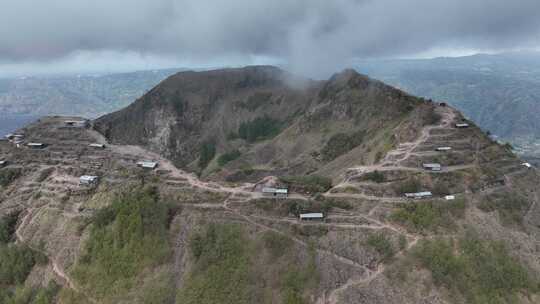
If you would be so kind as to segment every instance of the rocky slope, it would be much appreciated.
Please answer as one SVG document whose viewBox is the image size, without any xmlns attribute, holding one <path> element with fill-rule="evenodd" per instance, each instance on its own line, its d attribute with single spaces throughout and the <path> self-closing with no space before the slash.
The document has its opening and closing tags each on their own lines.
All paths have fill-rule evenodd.
<svg viewBox="0 0 540 304">
<path fill-rule="evenodd" d="M 115 142 L 111 142 L 92 128 L 65 127 L 64 120 L 74 118 L 48 117 L 23 129 L 27 141 L 48 143 L 46 149 L 34 150 L 5 141 L 0 142 L 0 159 L 9 161 L 0 172 L 0 302 L 33 303 L 503 303 L 539 303 L 540 270 L 539 249 L 540 234 L 539 175 L 535 168 L 527 168 L 508 148 L 493 141 L 471 122 L 469 128 L 456 128 L 455 123 L 464 123 L 461 114 L 451 107 L 428 103 L 347 70 L 326 82 L 303 82 L 304 87 L 288 86 L 290 76 L 275 68 L 255 67 L 240 70 L 177 74 L 126 110 L 97 120 L 95 126 Z M 215 155 L 204 153 L 209 160 L 201 178 L 173 164 L 180 164 L 186 169 L 199 166 L 199 144 L 217 135 L 239 130 L 242 123 L 266 115 L 283 123 L 275 132 L 261 137 L 214 139 Z M 233 104 L 246 102 L 254 93 L 268 92 L 264 110 L 229 109 Z M 287 199 L 275 199 L 262 196 L 262 186 L 287 185 L 291 193 Z M 199 113 L 198 120 L 176 115 L 173 101 L 163 94 L 172 91 L 182 96 L 182 112 Z M 290 116 L 278 114 L 287 109 L 275 104 L 276 93 L 300 113 Z M 298 215 L 309 212 L 323 212 L 325 221 L 299 221 Z M 100 176 L 98 185 L 81 186 L 77 179 L 84 174 Z M 433 197 L 423 199 L 405 199 L 405 193 L 431 190 Z M 233 146 L 241 153 L 226 163 L 218 155 Z M 154 160 L 160 164 L 154 171 L 137 168 L 137 161 Z M 421 165 L 428 162 L 441 163 L 441 171 L 425 171 Z M 174 132 L 156 119 L 176 117 Z M 298 166 L 292 169 L 280 162 L 282 155 L 288 155 Z M 179 150 L 158 143 L 170 141 L 176 131 Z M 353 146 L 349 144 L 360 130 L 367 132 Z M 89 148 L 90 142 L 107 144 L 104 150 Z M 229 126 L 220 110 L 230 114 L 235 125 Z M 328 140 L 337 142 L 332 147 L 346 147 L 335 150 L 324 149 Z M 451 146 L 451 151 L 435 151 L 440 146 Z M 197 147 L 191 154 L 185 141 Z M 125 129 L 116 129 L 114 120 Z"/>
</svg>

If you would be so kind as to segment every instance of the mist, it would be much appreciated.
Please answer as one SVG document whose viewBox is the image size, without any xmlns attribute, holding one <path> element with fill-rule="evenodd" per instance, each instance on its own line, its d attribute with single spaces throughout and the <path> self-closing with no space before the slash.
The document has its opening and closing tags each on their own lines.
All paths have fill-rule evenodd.
<svg viewBox="0 0 540 304">
<path fill-rule="evenodd" d="M 62 72 L 122 71 L 171 67 L 189 67 L 234 66 L 249 64 L 281 63 L 293 72 L 313 77 L 324 77 L 349 65 L 353 58 L 381 58 L 412 57 L 424 54 L 447 55 L 433 50 L 446 50 L 449 55 L 459 51 L 477 51 L 498 52 L 520 49 L 532 49 L 540 47 L 540 2 L 536 0 L 462 0 L 444 1 L 422 0 L 335 0 L 331 1 L 315 0 L 286 1 L 228 0 L 201 1 L 189 0 L 93 0 L 52 0 L 48 1 L 8 0 L 0 12 L 0 76 Z"/>
</svg>

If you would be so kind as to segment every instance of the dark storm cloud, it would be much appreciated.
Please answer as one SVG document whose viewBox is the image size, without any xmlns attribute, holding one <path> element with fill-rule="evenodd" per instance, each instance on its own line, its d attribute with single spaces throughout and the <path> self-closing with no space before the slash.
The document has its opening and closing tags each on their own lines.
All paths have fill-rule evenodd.
<svg viewBox="0 0 540 304">
<path fill-rule="evenodd" d="M 5 0 L 0 11 L 0 62 L 41 62 L 61 58 L 80 51 L 97 51 L 134 52 L 156 56 L 200 59 L 217 57 L 259 55 L 284 58 L 294 69 L 313 74 L 339 69 L 352 57 L 395 56 L 410 55 L 436 48 L 462 48 L 500 50 L 540 46 L 540 0 L 311 0 L 102 0 L 50 0 L 46 1 L 24 0 Z"/>
</svg>

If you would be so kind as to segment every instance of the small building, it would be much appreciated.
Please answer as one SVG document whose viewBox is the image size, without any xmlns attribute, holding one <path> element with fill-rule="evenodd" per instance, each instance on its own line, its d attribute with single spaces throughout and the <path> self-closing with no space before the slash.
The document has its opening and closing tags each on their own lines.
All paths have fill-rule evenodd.
<svg viewBox="0 0 540 304">
<path fill-rule="evenodd" d="M 527 162 L 520 164 L 525 167 L 530 169 L 531 167 L 532 169 L 532 165 L 530 163 Z"/>
<path fill-rule="evenodd" d="M 416 199 L 430 198 L 433 196 L 431 192 L 427 191 L 423 192 L 411 193 L 405 193 L 405 195 L 407 198 Z"/>
<path fill-rule="evenodd" d="M 448 106 L 447 105 L 447 103 L 443 102 L 439 103 L 439 106 L 444 107 Z"/>
<path fill-rule="evenodd" d="M 442 167 L 441 168 L 441 164 L 435 163 L 425 163 L 427 164 L 423 164 L 423 168 L 427 170 L 434 171 L 441 171 Z"/>
<path fill-rule="evenodd" d="M 107 147 L 104 144 L 94 143 L 90 144 L 89 143 L 89 147 L 96 149 L 104 149 Z"/>
<path fill-rule="evenodd" d="M 454 200 L 457 198 L 453 195 L 447 195 L 443 198 L 448 201 L 453 200 Z"/>
<path fill-rule="evenodd" d="M 266 187 L 262 189 L 262 192 L 263 196 L 269 197 L 282 198 L 287 198 L 288 196 L 288 189 L 286 188 L 276 188 Z"/>
<path fill-rule="evenodd" d="M 89 126 L 88 125 L 88 121 L 86 120 L 68 120 L 64 121 L 65 126 L 70 127 L 77 127 L 81 128 Z"/>
<path fill-rule="evenodd" d="M 459 128 L 469 128 L 470 125 L 467 123 L 458 123 L 454 125 L 456 126 L 454 127 Z"/>
<path fill-rule="evenodd" d="M 27 147 L 34 149 L 44 149 L 46 146 L 46 144 L 42 143 L 35 142 L 31 142 L 27 144 Z"/>
<path fill-rule="evenodd" d="M 138 163 L 137 161 L 137 166 L 138 166 L 145 169 L 149 169 L 153 170 L 153 169 L 157 168 L 158 164 L 157 162 L 149 161 L 139 161 Z"/>
<path fill-rule="evenodd" d="M 435 150 L 439 152 L 444 152 L 452 150 L 452 148 L 447 146 L 442 146 L 444 147 L 437 147 Z"/>
<path fill-rule="evenodd" d="M 323 213 L 305 213 L 299 215 L 300 220 L 323 220 L 324 218 L 324 217 Z"/>
<path fill-rule="evenodd" d="M 0 168 L 1 168 L 7 165 L 8 163 L 8 162 L 4 160 L 0 160 Z"/>
<path fill-rule="evenodd" d="M 84 175 L 80 177 L 79 182 L 80 185 L 92 185 L 96 184 L 98 180 L 98 176 L 96 176 Z"/>
</svg>

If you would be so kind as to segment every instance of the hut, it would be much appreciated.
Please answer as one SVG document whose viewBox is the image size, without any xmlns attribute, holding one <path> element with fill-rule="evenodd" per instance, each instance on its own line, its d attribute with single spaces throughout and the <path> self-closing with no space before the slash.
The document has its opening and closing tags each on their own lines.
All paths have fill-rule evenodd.
<svg viewBox="0 0 540 304">
<path fill-rule="evenodd" d="M 287 198 L 288 196 L 288 189 L 286 188 L 276 188 L 266 187 L 262 189 L 262 192 L 263 196 L 267 197 L 280 198 Z"/>
<path fill-rule="evenodd" d="M 441 171 L 442 169 L 441 164 L 435 163 L 426 163 L 422 165 L 425 170 L 434 171 Z"/>
<path fill-rule="evenodd" d="M 456 126 L 454 127 L 459 128 L 469 128 L 470 125 L 467 123 L 458 123 L 454 125 Z"/>
<path fill-rule="evenodd" d="M 90 148 L 99 149 L 104 149 L 107 147 L 104 144 L 94 143 L 90 144 L 89 145 Z"/>
<path fill-rule="evenodd" d="M 153 169 L 157 168 L 158 164 L 157 162 L 151 161 L 139 161 L 138 163 L 137 161 L 137 166 L 138 166 L 145 169 L 149 169 L 153 170 Z"/>
<path fill-rule="evenodd" d="M 323 220 L 324 218 L 324 214 L 322 213 L 304 213 L 299 215 L 300 220 Z"/>
<path fill-rule="evenodd" d="M 46 144 L 42 143 L 35 142 L 31 142 L 27 144 L 27 148 L 28 147 L 32 149 L 44 149 L 46 146 Z"/>
<path fill-rule="evenodd" d="M 437 147 L 435 150 L 439 152 L 444 152 L 452 150 L 452 148 L 448 146 L 445 146 L 441 147 Z"/>
<path fill-rule="evenodd" d="M 79 184 L 82 185 L 92 185 L 96 184 L 99 178 L 97 177 L 99 176 L 84 175 L 79 178 Z"/>
<path fill-rule="evenodd" d="M 405 193 L 405 196 L 406 198 L 417 199 L 431 198 L 433 195 L 432 193 L 428 191 L 423 191 L 425 192 L 409 193 Z"/>
</svg>

